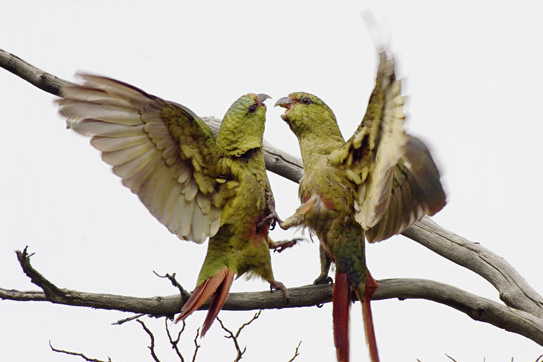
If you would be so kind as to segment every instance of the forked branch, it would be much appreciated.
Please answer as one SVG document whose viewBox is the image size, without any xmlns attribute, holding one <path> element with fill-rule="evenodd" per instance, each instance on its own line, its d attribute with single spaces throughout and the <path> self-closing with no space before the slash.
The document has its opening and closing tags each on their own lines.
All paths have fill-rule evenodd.
<svg viewBox="0 0 543 362">
<path fill-rule="evenodd" d="M 406 230 L 403 234 L 447 259 L 480 275 L 492 284 L 498 291 L 503 304 L 480 297 L 449 285 L 428 280 L 414 279 L 388 279 L 380 281 L 380 286 L 372 299 L 425 299 L 453 307 L 475 319 L 524 336 L 543 346 L 543 297 L 530 287 L 521 275 L 501 257 L 478 244 L 463 238 L 439 226 L 427 217 Z M 58 288 L 31 267 L 28 254 L 24 251 L 17 254 L 24 271 L 43 291 L 23 291 L 0 289 L 0 298 L 21 301 L 48 301 L 54 303 L 124 311 L 158 316 L 163 315 L 172 316 L 180 311 L 183 301 L 179 295 L 160 297 L 142 298 L 105 294 L 88 293 Z M 314 285 L 289 289 L 291 300 L 286 304 L 282 293 L 259 292 L 253 293 L 230 293 L 223 309 L 230 310 L 251 310 L 277 308 L 290 308 L 319 305 L 331 301 L 331 287 L 326 285 Z M 41 89 L 58 96 L 61 86 L 68 82 L 35 67 L 14 55 L 0 49 L 0 66 Z M 266 165 L 268 170 L 295 182 L 299 181 L 303 173 L 301 160 L 273 147 L 267 141 L 264 146 Z M 211 117 L 205 120 L 216 133 L 221 121 Z"/>
</svg>

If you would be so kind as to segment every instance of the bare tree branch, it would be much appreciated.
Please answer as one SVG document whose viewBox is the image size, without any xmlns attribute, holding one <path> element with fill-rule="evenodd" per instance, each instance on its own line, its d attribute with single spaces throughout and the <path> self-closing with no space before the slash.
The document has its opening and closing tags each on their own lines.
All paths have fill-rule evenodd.
<svg viewBox="0 0 543 362">
<path fill-rule="evenodd" d="M 380 286 L 374 295 L 372 299 L 382 299 L 397 298 L 401 300 L 406 299 L 425 299 L 449 306 L 466 314 L 475 320 L 488 323 L 495 326 L 524 336 L 543 346 L 543 319 L 526 312 L 505 306 L 500 303 L 475 295 L 450 285 L 433 281 L 420 279 L 387 279 L 380 281 Z M 386 287 L 381 289 L 381 285 Z"/>
<path fill-rule="evenodd" d="M 472 242 L 441 227 L 430 219 L 426 217 L 408 229 L 403 234 L 447 259 L 480 275 L 493 285 L 500 292 L 500 299 L 508 306 L 519 309 L 543 319 L 543 297 L 530 287 L 526 281 L 508 262 L 498 255 L 485 248 L 478 243 Z"/>
<path fill-rule="evenodd" d="M 5 69 L 43 90 L 58 96 L 60 93 L 60 87 L 68 82 L 53 75 L 43 71 L 26 62 L 13 54 L 0 49 L 0 66 Z"/>
<path fill-rule="evenodd" d="M 21 59 L 15 55 L 0 49 L 0 67 L 4 68 L 17 76 L 43 90 L 56 96 L 60 96 L 60 90 L 63 85 L 71 84 L 71 82 L 61 79 L 34 66 Z M 271 146 L 268 142 L 264 141 L 264 155 L 267 169 L 295 182 L 299 182 L 303 173 L 300 159 Z M 211 117 L 202 117 L 206 121 L 213 131 L 217 134 L 222 120 Z"/>
<path fill-rule="evenodd" d="M 466 314 L 475 320 L 488 323 L 500 328 L 522 335 L 543 346 L 543 319 L 530 313 L 505 306 L 500 303 L 472 294 L 450 285 L 429 280 L 404 278 L 406 279 L 380 279 L 380 286 L 372 297 L 373 300 L 397 298 L 401 300 L 410 299 L 425 299 L 449 306 Z M 40 274 L 36 279 L 42 281 L 51 290 L 60 290 L 59 296 L 33 291 L 29 292 L 0 289 L 0 299 L 33 301 L 49 301 L 53 303 L 147 314 L 153 316 L 172 316 L 180 311 L 183 303 L 181 296 L 177 294 L 169 296 L 144 298 L 105 294 L 88 293 L 58 288 Z M 332 285 L 309 285 L 289 289 L 290 298 L 287 304 L 282 293 L 266 291 L 260 292 L 230 293 L 227 298 L 223 310 L 247 310 L 309 307 L 330 302 L 332 295 Z M 22 257 L 21 265 L 26 274 L 39 274 L 31 265 L 29 260 L 30 256 L 25 252 L 18 252 Z M 206 302 L 201 309 L 206 309 L 210 306 Z"/>
<path fill-rule="evenodd" d="M 543 297 L 530 287 L 524 279 L 512 266 L 499 256 L 478 244 L 467 240 L 439 226 L 427 217 L 408 229 L 403 234 L 440 255 L 480 275 L 492 284 L 499 291 L 501 300 L 507 305 L 482 298 L 449 285 L 428 280 L 412 279 L 389 279 L 380 281 L 380 287 L 374 295 L 372 299 L 385 299 L 392 298 L 407 299 L 411 298 L 431 300 L 454 308 L 476 319 L 524 336 L 543 346 Z M 106 309 L 113 309 L 157 316 L 163 315 L 172 316 L 180 310 L 183 301 L 179 295 L 162 297 L 141 298 L 104 294 L 87 293 L 58 288 L 32 269 L 27 256 L 20 261 L 23 269 L 33 282 L 42 288 L 43 292 L 0 289 L 0 298 L 21 301 L 48 301 L 56 303 Z M 281 293 L 260 292 L 254 293 L 230 293 L 223 309 L 232 310 L 246 310 L 311 306 L 329 302 L 331 298 L 331 287 L 326 285 L 289 288 L 291 298 L 287 306 Z M 29 64 L 14 55 L 0 49 L 0 66 L 41 89 L 58 96 L 61 85 L 68 83 Z M 303 173 L 301 160 L 265 143 L 265 157 L 267 169 L 295 182 L 299 181 Z M 211 128 L 216 132 L 221 121 L 211 117 L 206 119 Z"/>
</svg>

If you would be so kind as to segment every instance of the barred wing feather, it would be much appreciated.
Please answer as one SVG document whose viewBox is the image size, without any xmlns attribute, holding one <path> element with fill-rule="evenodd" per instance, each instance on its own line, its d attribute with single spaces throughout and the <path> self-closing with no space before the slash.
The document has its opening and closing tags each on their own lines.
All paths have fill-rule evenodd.
<svg viewBox="0 0 543 362">
<path fill-rule="evenodd" d="M 84 83 L 80 85 L 72 84 L 64 86 L 61 91 L 62 97 L 58 102 L 61 114 L 68 118 L 68 127 L 83 135 L 92 137 L 91 144 L 102 152 L 102 159 L 113 167 L 113 172 L 121 178 L 124 185 L 136 194 L 153 215 L 173 233 L 182 239 L 202 243 L 206 238 L 215 235 L 219 227 L 224 200 L 218 197 L 214 188 L 216 176 L 215 166 L 220 158 L 220 153 L 215 143 L 215 137 L 207 125 L 186 107 L 160 99 L 130 85 L 108 78 L 80 73 Z"/>
</svg>

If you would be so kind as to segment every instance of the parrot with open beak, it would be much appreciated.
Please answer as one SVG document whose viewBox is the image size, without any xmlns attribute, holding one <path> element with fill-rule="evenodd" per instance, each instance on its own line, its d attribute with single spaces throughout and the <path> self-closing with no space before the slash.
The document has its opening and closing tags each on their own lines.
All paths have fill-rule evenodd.
<svg viewBox="0 0 543 362">
<path fill-rule="evenodd" d="M 309 227 L 319 238 L 321 249 L 321 273 L 316 283 L 328 281 L 328 272 L 331 261 L 335 263 L 336 271 L 333 289 L 333 327 L 337 358 L 341 362 L 349 362 L 349 313 L 352 291 L 362 303 L 364 323 L 371 360 L 375 362 L 379 360 L 370 304 L 371 296 L 379 286 L 367 269 L 365 255 L 365 237 L 370 243 L 383 240 L 401 232 L 426 215 L 433 215 L 444 207 L 446 200 L 440 180 L 440 175 L 427 147 L 420 140 L 404 133 L 404 98 L 401 94 L 401 81 L 396 79 L 393 59 L 383 50 L 380 55 L 375 87 L 371 95 L 365 116 L 352 137 L 344 141 L 333 112 L 320 98 L 308 93 L 296 92 L 278 100 L 275 105 L 285 108 L 282 118 L 298 138 L 304 167 L 304 175 L 300 182 L 299 195 L 302 204 L 293 215 L 279 225 L 285 229 L 295 226 Z"/>
</svg>

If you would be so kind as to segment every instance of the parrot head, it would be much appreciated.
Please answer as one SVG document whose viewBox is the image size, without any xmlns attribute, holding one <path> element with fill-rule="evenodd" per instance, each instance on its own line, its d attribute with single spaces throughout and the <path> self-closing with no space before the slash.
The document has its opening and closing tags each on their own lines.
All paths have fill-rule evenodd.
<svg viewBox="0 0 543 362">
<path fill-rule="evenodd" d="M 333 112 L 326 104 L 326 103 L 316 96 L 305 92 L 295 92 L 286 97 L 280 98 L 274 105 L 285 108 L 285 112 L 281 117 L 289 126 L 298 138 L 307 132 L 325 136 L 337 133 L 337 123 L 336 118 Z"/>
<path fill-rule="evenodd" d="M 265 94 L 259 94 L 249 93 L 238 98 L 230 107 L 224 116 L 217 138 L 217 144 L 227 155 L 236 156 L 240 156 L 249 150 L 263 147 L 263 136 L 265 125 L 265 120 L 266 108 L 264 101 L 270 97 Z"/>
</svg>

